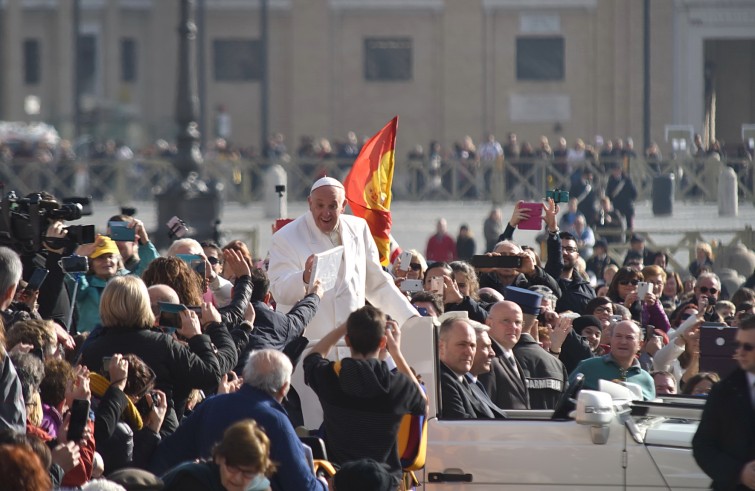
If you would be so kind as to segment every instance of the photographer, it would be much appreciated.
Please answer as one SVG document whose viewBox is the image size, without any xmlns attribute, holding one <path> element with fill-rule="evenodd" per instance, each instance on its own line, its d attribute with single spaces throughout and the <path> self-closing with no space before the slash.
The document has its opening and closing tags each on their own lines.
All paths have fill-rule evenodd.
<svg viewBox="0 0 755 491">
<path fill-rule="evenodd" d="M 719 298 L 721 290 L 721 282 L 718 276 L 714 273 L 701 273 L 697 279 L 694 288 L 694 296 L 688 301 L 682 304 L 672 313 L 671 318 L 675 318 L 690 305 L 696 306 L 700 304 L 702 296 L 706 298 L 706 308 L 703 314 L 705 322 L 724 322 L 722 317 L 716 311 L 714 307 Z"/>
<path fill-rule="evenodd" d="M 583 277 L 576 268 L 576 262 L 580 255 L 575 237 L 570 232 L 560 232 L 556 224 L 556 216 L 560 207 L 550 198 L 545 208 L 545 221 L 548 234 L 547 244 L 548 260 L 544 270 L 557 281 L 562 293 L 555 307 L 556 312 L 572 311 L 581 315 L 587 305 L 596 295 L 587 278 Z"/>
<path fill-rule="evenodd" d="M 113 239 L 120 253 L 125 268 L 131 273 L 140 276 L 147 267 L 149 263 L 159 256 L 159 252 L 150 240 L 146 230 L 142 221 L 125 214 L 113 215 L 108 221 L 108 235 L 112 235 L 111 222 L 127 223 L 126 228 L 134 231 L 134 240 L 123 240 Z"/>
<path fill-rule="evenodd" d="M 95 409 L 95 428 L 94 433 L 98 452 L 102 455 L 106 474 L 124 467 L 132 467 L 145 468 L 160 441 L 159 432 L 168 409 L 168 401 L 164 392 L 154 390 L 156 374 L 138 355 L 114 353 L 110 358 L 108 366 L 103 368 L 103 374 L 93 372 L 89 373 Z"/>
<path fill-rule="evenodd" d="M 535 264 L 533 257 L 524 252 L 520 246 L 510 241 L 503 241 L 498 243 L 491 254 L 501 256 L 517 256 L 522 257 L 522 265 L 518 268 L 479 268 L 480 288 L 489 287 L 494 289 L 503 295 L 506 287 L 510 285 L 526 289 L 533 285 L 543 285 L 548 287 L 557 297 L 561 297 L 561 290 L 556 280 L 547 273 L 540 267 Z"/>
<path fill-rule="evenodd" d="M 67 243 L 66 231 L 63 220 L 55 220 L 48 226 L 40 253 L 36 257 L 44 260 L 44 268 L 48 270 L 48 274 L 42 286 L 37 293 L 38 312 L 42 318 L 52 320 L 62 328 L 57 329 L 60 341 L 64 343 L 66 349 L 74 349 L 73 339 L 68 332 L 72 332 L 72 326 L 67 325 L 71 307 L 69 292 L 64 286 L 65 274 L 60 265 L 60 261 L 67 253 L 66 249 L 75 247 L 74 243 Z M 33 268 L 33 263 L 31 266 L 25 265 L 25 270 Z"/>
<path fill-rule="evenodd" d="M 69 279 L 69 289 L 73 288 L 73 282 L 78 280 L 78 287 L 76 295 L 76 307 L 78 314 L 78 320 L 75 327 L 78 332 L 92 331 L 100 322 L 99 309 L 101 294 L 109 280 L 117 276 L 130 275 L 129 271 L 123 267 L 119 251 L 114 241 L 108 237 L 99 235 L 94 243 L 80 245 L 75 252 L 80 256 L 87 256 L 89 260 L 89 271 L 84 275 L 79 275 L 77 279 Z"/>
</svg>

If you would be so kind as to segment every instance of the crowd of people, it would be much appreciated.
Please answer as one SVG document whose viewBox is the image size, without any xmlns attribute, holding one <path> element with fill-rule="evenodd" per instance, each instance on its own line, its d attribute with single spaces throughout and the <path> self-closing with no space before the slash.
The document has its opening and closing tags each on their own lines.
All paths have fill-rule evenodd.
<svg viewBox="0 0 755 491">
<path fill-rule="evenodd" d="M 567 390 L 578 383 L 595 390 L 600 379 L 631 382 L 644 400 L 675 392 L 705 396 L 724 386 L 717 373 L 700 371 L 700 327 L 705 322 L 718 321 L 738 329 L 736 358 L 747 377 L 755 377 L 750 336 L 755 330 L 755 276 L 735 292 L 724 292 L 710 247 L 701 243 L 687 282 L 669 268 L 664 254 L 653 254 L 636 235 L 621 266 L 607 254 L 606 242 L 581 239 L 587 218 L 571 200 L 564 211 L 551 198 L 536 210 L 517 205 L 506 227 L 486 223 L 485 259 L 503 262 L 481 265 L 470 227 L 463 227 L 456 240 L 449 236 L 441 219 L 424 255 L 416 250 L 384 269 L 365 220 L 345 214 L 345 189 L 338 180 L 325 176 L 311 186 L 308 212 L 274 233 L 267 266 L 255 259 L 241 240 L 221 245 L 179 238 L 161 255 L 141 221 L 129 215 L 114 215 L 93 243 L 72 243 L 63 220 L 50 219 L 38 251 L 0 246 L 1 371 L 0 470 L 13 489 L 136 489 L 192 490 L 392 490 L 411 488 L 411 474 L 404 472 L 397 436 L 401 424 L 430 416 L 451 419 L 506 419 L 508 409 L 555 410 Z M 402 326 L 419 315 L 431 317 L 438 328 L 440 414 L 429 414 L 428 392 L 402 352 Z M 729 457 L 717 426 L 702 423 L 696 446 L 742 474 L 737 482 L 750 486 L 752 440 L 738 443 L 742 456 Z M 535 213 L 545 224 L 545 262 L 534 247 L 514 241 L 516 230 Z M 316 256 L 340 250 L 336 270 L 318 276 Z M 700 462 L 701 467 L 718 482 L 732 477 Z M 319 461 L 317 442 L 322 440 L 332 467 Z M 48 270 L 41 286 L 30 281 L 36 269 Z"/>
</svg>

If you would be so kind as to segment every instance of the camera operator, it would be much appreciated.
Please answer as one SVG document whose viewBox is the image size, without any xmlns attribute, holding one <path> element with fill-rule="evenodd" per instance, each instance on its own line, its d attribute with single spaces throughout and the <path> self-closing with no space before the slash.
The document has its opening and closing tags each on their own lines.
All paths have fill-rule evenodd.
<svg viewBox="0 0 755 491">
<path fill-rule="evenodd" d="M 715 305 L 719 298 L 721 290 L 721 282 L 719 277 L 714 273 L 707 272 L 699 275 L 694 288 L 694 295 L 689 301 L 682 304 L 672 313 L 671 318 L 675 318 L 691 304 L 697 307 L 702 301 L 705 305 L 704 320 L 707 322 L 724 322 L 722 318 L 715 309 Z"/>
<path fill-rule="evenodd" d="M 126 228 L 134 230 L 134 241 L 130 240 L 126 241 L 114 239 L 119 251 L 125 268 L 135 275 L 140 276 L 147 267 L 155 258 L 159 257 L 159 253 L 154 244 L 150 241 L 146 230 L 142 221 L 126 214 L 113 215 L 109 220 L 107 234 L 111 234 L 109 222 L 123 222 L 128 224 Z"/>
</svg>

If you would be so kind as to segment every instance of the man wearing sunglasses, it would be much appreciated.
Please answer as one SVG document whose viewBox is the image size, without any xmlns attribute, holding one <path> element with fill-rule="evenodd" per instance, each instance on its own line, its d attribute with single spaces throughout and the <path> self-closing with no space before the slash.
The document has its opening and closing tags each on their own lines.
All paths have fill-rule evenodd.
<svg viewBox="0 0 755 491">
<path fill-rule="evenodd" d="M 698 429 L 692 441 L 694 457 L 701 469 L 713 479 L 712 489 L 755 489 L 755 419 L 752 414 L 755 410 L 755 316 L 744 317 L 740 322 L 736 337 L 736 350 L 734 356 L 738 366 L 732 373 L 713 387 L 708 397 Z"/>
<path fill-rule="evenodd" d="M 718 276 L 714 273 L 707 272 L 701 274 L 698 278 L 694 290 L 694 297 L 687 302 L 680 305 L 674 312 L 670 318 L 674 318 L 681 312 L 682 312 L 691 304 L 696 307 L 700 304 L 700 298 L 707 300 L 707 307 L 704 316 L 705 322 L 724 322 L 723 318 L 717 313 L 714 307 L 719 298 L 721 290 L 721 282 Z"/>
</svg>

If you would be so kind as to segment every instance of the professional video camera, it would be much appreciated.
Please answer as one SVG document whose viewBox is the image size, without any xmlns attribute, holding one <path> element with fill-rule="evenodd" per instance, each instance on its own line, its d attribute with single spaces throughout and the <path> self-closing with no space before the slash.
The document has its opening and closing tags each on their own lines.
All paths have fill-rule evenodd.
<svg viewBox="0 0 755 491">
<path fill-rule="evenodd" d="M 73 221 L 81 218 L 84 205 L 89 204 L 89 198 L 77 198 L 65 200 L 63 204 L 40 193 L 33 193 L 23 198 L 19 198 L 13 190 L 3 196 L 0 206 L 0 244 L 10 247 L 22 254 L 30 254 L 40 250 L 49 224 L 56 220 Z M 94 242 L 95 234 L 94 225 L 77 225 L 66 227 L 67 233 L 65 239 L 49 239 L 56 242 L 55 247 L 73 247 L 78 244 Z"/>
</svg>

